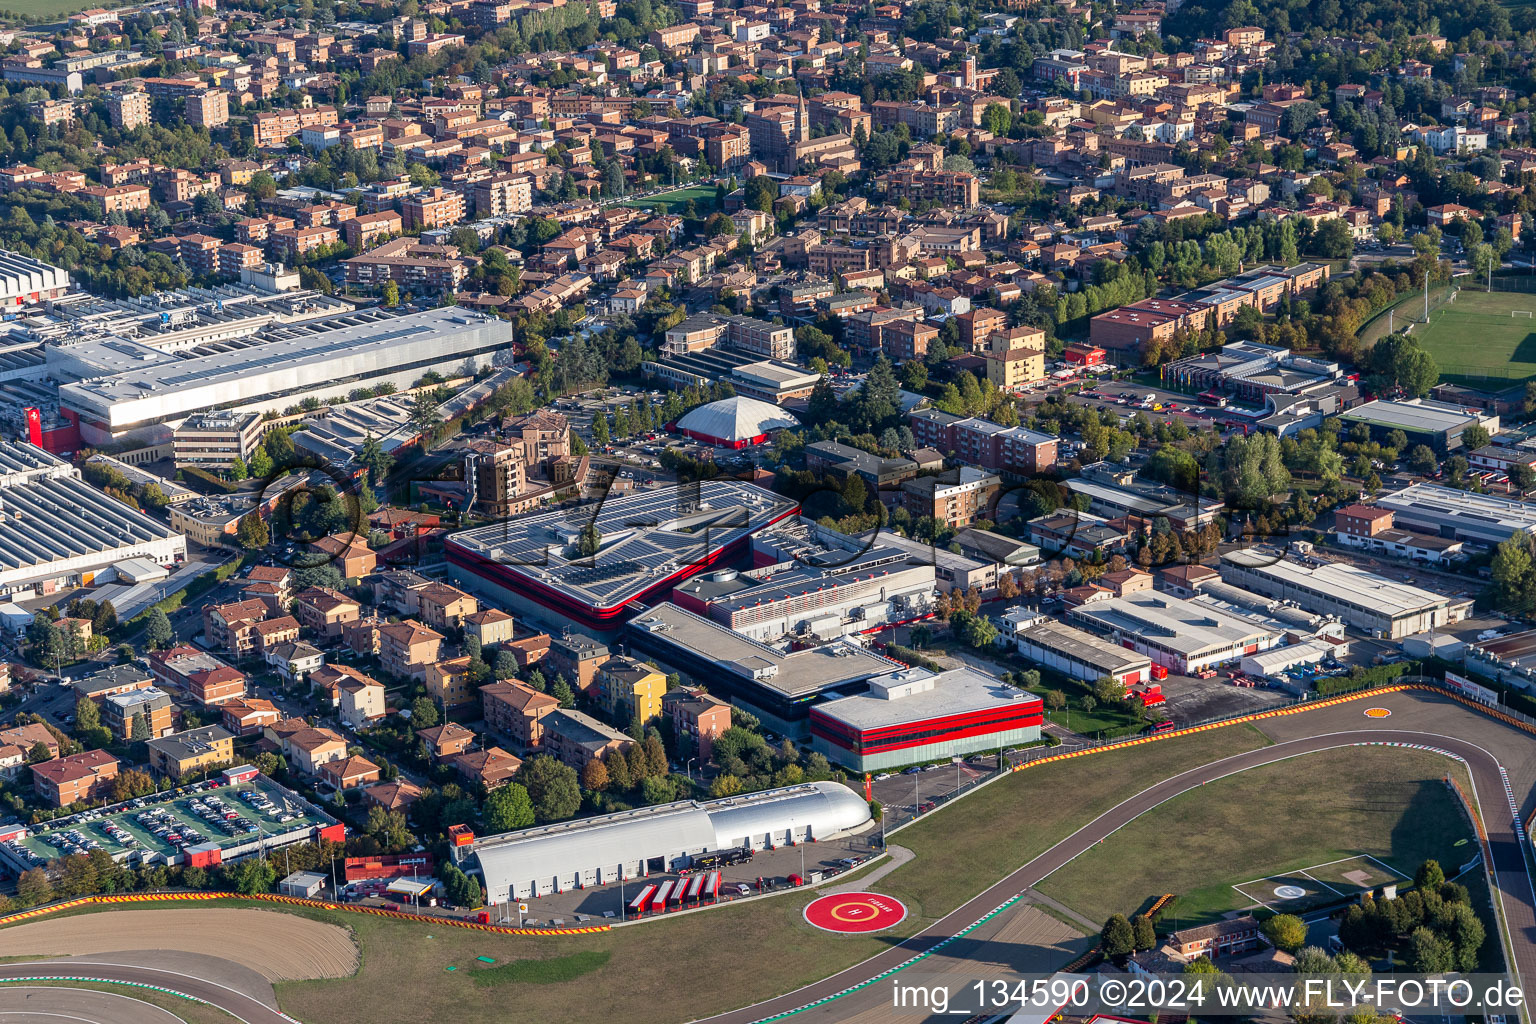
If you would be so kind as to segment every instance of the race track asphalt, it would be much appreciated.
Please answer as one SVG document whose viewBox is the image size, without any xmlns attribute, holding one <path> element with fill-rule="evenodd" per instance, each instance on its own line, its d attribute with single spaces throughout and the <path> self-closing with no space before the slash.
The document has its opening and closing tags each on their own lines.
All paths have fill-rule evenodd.
<svg viewBox="0 0 1536 1024">
<path fill-rule="evenodd" d="M 1515 817 L 1528 815 L 1536 793 L 1536 737 L 1437 694 L 1410 691 L 1370 697 L 1256 723 L 1275 743 L 1200 767 L 1160 781 L 1111 809 L 930 926 L 872 958 L 791 993 L 706 1019 L 712 1024 L 752 1024 L 769 1019 L 836 1021 L 879 1010 L 885 989 L 865 983 L 929 951 L 1028 888 L 1138 816 L 1181 793 L 1236 772 L 1327 749 L 1367 743 L 1421 745 L 1459 758 L 1466 763 L 1487 834 L 1491 879 L 1508 932 L 1502 938 L 1518 980 L 1536 978 L 1536 896 L 1522 846 L 1523 830 Z M 157 986 L 209 1002 L 248 1024 L 293 1024 L 293 1020 L 244 992 L 182 972 L 116 962 L 108 955 L 0 964 L 0 978 L 89 977 Z M 1363 715 L 1365 707 L 1387 707 L 1392 716 L 1373 720 Z"/>
<path fill-rule="evenodd" d="M 1499 899 L 1508 934 L 1502 937 L 1517 978 L 1536 979 L 1536 892 L 1526 865 L 1513 799 L 1523 817 L 1528 812 L 1536 785 L 1536 737 L 1437 694 L 1408 691 L 1368 697 L 1255 723 L 1275 744 L 1211 763 L 1159 782 L 1112 808 L 935 923 L 881 953 L 828 978 L 779 997 L 708 1018 L 708 1024 L 749 1024 L 769 1020 L 839 1021 L 876 1010 L 890 998 L 886 986 L 867 983 L 924 955 L 1142 814 L 1184 792 L 1233 773 L 1322 750 L 1365 743 L 1425 746 L 1460 758 L 1467 766 L 1487 833 L 1493 888 Z M 1390 717 L 1365 718 L 1366 707 L 1387 708 Z M 1509 774 L 1510 796 L 1500 769 Z"/>
<path fill-rule="evenodd" d="M 90 979 L 148 986 L 195 998 L 218 1007 L 246 1024 L 293 1024 L 292 1020 L 254 997 L 235 988 L 179 971 L 115 962 L 113 957 L 105 955 L 0 964 L 0 981 L 13 978 Z M 0 983 L 0 1024 L 6 1024 L 10 1010 L 21 1010 L 22 1005 L 14 994 L 25 991 L 32 994 L 32 1005 L 39 1008 L 48 1001 L 37 994 L 54 990 L 48 988 L 28 989 Z M 129 1020 L 125 1017 L 105 1017 L 104 1021 Z M 75 990 L 60 989 L 61 993 Z"/>
</svg>

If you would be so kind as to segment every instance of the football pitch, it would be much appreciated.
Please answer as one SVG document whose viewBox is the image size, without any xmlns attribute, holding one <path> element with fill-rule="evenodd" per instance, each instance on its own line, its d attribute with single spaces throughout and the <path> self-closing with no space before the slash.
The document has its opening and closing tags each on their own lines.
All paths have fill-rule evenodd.
<svg viewBox="0 0 1536 1024">
<path fill-rule="evenodd" d="M 1521 292 L 1487 292 L 1464 287 L 1454 298 L 1431 312 L 1430 323 L 1413 325 L 1411 336 L 1435 358 L 1443 376 L 1516 382 L 1536 375 L 1536 294 Z"/>
</svg>

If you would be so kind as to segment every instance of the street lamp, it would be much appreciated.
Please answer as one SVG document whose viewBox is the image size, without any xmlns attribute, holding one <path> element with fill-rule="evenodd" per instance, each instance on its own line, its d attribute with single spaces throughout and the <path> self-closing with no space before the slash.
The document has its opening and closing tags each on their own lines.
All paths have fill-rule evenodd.
<svg viewBox="0 0 1536 1024">
<path fill-rule="evenodd" d="M 691 783 L 691 765 L 699 759 L 695 757 L 688 759 L 685 765 L 685 770 L 687 773 L 687 777 Z"/>
</svg>

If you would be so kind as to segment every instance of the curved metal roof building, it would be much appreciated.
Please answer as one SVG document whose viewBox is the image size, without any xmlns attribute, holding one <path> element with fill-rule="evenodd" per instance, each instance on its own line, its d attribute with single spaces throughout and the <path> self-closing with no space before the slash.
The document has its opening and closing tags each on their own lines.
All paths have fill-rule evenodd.
<svg viewBox="0 0 1536 1024">
<path fill-rule="evenodd" d="M 708 801 L 683 801 L 548 825 L 481 838 L 452 852 L 463 867 L 479 867 L 491 904 L 634 878 L 646 874 L 650 863 L 660 860 L 665 871 L 685 867 L 699 854 L 744 847 L 755 849 L 814 838 L 824 839 L 861 828 L 871 821 L 869 806 L 861 796 L 843 785 L 822 781 Z"/>
<path fill-rule="evenodd" d="M 703 405 L 687 413 L 677 421 L 677 428 L 689 437 L 721 447 L 739 448 L 762 442 L 774 431 L 799 426 L 798 419 L 777 406 L 751 398 L 736 396 Z"/>
</svg>

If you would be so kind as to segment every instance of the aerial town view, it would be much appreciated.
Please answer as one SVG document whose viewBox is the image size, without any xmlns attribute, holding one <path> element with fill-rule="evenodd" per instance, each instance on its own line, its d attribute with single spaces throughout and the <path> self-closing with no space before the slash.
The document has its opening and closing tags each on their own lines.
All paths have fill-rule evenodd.
<svg viewBox="0 0 1536 1024">
<path fill-rule="evenodd" d="M 1527 0 L 455 0 L 12 0 L 0 12 L 0 1024 L 886 1024 L 1528 1024 L 1536 955 L 1536 2 Z"/>
</svg>

